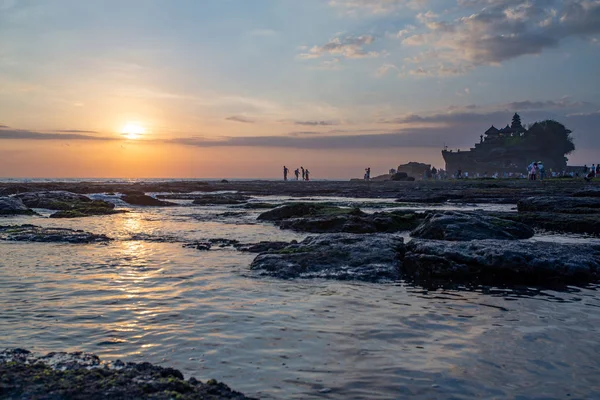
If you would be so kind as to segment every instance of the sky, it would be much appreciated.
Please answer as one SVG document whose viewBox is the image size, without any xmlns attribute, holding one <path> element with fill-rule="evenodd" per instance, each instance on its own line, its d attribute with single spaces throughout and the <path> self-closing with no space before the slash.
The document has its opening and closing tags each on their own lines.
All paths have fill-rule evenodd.
<svg viewBox="0 0 600 400">
<path fill-rule="evenodd" d="M 569 156 L 570 164 L 600 163 L 600 0 L 86 0 L 0 0 L 0 177 L 189 178 L 279 178 L 283 165 L 308 168 L 315 179 L 344 179 L 362 176 L 365 167 L 372 167 L 372 177 L 409 161 L 425 162 L 443 168 L 442 147 L 469 149 L 489 126 L 504 127 L 518 111 L 524 124 L 552 118 L 571 128 L 577 150 Z"/>
</svg>

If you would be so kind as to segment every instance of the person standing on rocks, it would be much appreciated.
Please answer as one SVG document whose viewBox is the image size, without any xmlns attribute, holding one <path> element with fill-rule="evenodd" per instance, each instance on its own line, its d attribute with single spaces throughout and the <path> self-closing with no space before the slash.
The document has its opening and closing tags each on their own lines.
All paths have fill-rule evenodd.
<svg viewBox="0 0 600 400">
<path fill-rule="evenodd" d="M 531 168 L 529 175 L 529 180 L 535 181 L 536 179 L 538 167 L 538 164 L 536 163 L 534 163 Z"/>
<path fill-rule="evenodd" d="M 287 178 L 289 170 L 286 166 L 283 166 L 284 181 L 287 181 Z"/>
<path fill-rule="evenodd" d="M 306 175 L 305 170 L 303 166 L 299 167 L 301 168 L 302 179 L 303 181 L 306 180 Z"/>
<path fill-rule="evenodd" d="M 296 180 L 297 182 L 299 179 L 299 169 L 297 169 L 294 171 Z"/>
<path fill-rule="evenodd" d="M 305 179 L 306 181 L 310 181 L 310 172 L 307 168 L 305 171 Z"/>
</svg>

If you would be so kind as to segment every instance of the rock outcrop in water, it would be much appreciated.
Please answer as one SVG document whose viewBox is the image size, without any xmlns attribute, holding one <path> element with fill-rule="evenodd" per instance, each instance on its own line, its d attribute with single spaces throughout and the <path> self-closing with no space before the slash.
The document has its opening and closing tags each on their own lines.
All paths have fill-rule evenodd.
<svg viewBox="0 0 600 400">
<path fill-rule="evenodd" d="M 20 199 L 27 207 L 34 208 L 40 208 L 59 211 L 51 215 L 51 218 L 73 218 L 90 216 L 95 215 L 108 215 L 117 213 L 126 212 L 121 210 L 114 210 L 115 204 L 101 200 L 93 200 L 84 195 L 63 191 L 48 191 L 44 192 L 31 192 L 18 194 L 13 197 Z"/>
<path fill-rule="evenodd" d="M 118 399 L 149 399 L 166 400 L 170 399 L 193 400 L 252 400 L 242 394 L 232 390 L 225 384 L 212 380 L 203 383 L 193 378 L 185 380 L 181 372 L 172 368 L 165 368 L 146 363 L 124 363 L 118 360 L 110 365 L 102 362 L 96 355 L 83 353 L 51 353 L 42 357 L 36 356 L 24 349 L 8 349 L 0 352 L 0 397 L 15 400 L 36 399 L 40 400 L 73 399 L 107 400 Z"/>
<path fill-rule="evenodd" d="M 518 212 L 547 212 L 562 213 L 577 214 L 600 213 L 600 197 L 578 197 L 556 196 L 540 196 L 536 197 L 530 197 L 517 201 Z"/>
<path fill-rule="evenodd" d="M 35 213 L 27 207 L 19 198 L 11 197 L 0 197 L 0 215 L 32 215 Z"/>
<path fill-rule="evenodd" d="M 313 233 L 390 233 L 414 229 L 419 223 L 422 216 L 414 213 L 401 211 L 393 212 L 382 212 L 371 214 L 364 213 L 359 208 L 343 208 L 325 204 L 311 203 L 296 203 L 279 207 L 259 215 L 258 220 L 276 222 L 280 228 Z"/>
<path fill-rule="evenodd" d="M 303 278 L 320 278 L 341 280 L 382 281 L 397 280 L 399 277 L 400 257 L 404 249 L 403 239 L 392 235 L 378 234 L 364 234 L 362 235 L 337 233 L 339 234 L 326 234 L 307 238 L 299 243 L 290 245 L 279 250 L 259 254 L 252 263 L 250 269 L 260 274 L 284 279 Z"/>
<path fill-rule="evenodd" d="M 95 234 L 79 230 L 75 230 L 63 228 L 47 228 L 26 224 L 20 225 L 0 226 L 0 240 L 9 241 L 45 242 L 81 243 L 90 243 L 107 242 L 112 239 L 102 234 Z"/>
<path fill-rule="evenodd" d="M 198 205 L 203 205 L 207 206 L 212 205 L 232 205 L 243 204 L 247 202 L 251 197 L 236 193 L 224 193 L 222 194 L 207 194 L 209 195 L 198 196 L 194 199 L 193 204 Z"/>
<path fill-rule="evenodd" d="M 465 241 L 487 239 L 512 240 L 525 239 L 531 238 L 534 234 L 533 229 L 526 225 L 518 222 L 480 214 L 448 211 L 443 213 L 433 213 L 428 215 L 420 226 L 410 233 L 412 237 L 424 239 L 455 241 Z"/>
<path fill-rule="evenodd" d="M 403 274 L 421 283 L 439 282 L 501 284 L 560 284 L 592 282 L 600 279 L 600 246 L 576 244 L 561 244 L 546 242 L 491 240 L 482 240 L 466 242 L 456 242 L 425 240 L 413 240 L 407 244 L 403 265 Z"/>
<path fill-rule="evenodd" d="M 171 202 L 160 200 L 147 195 L 143 193 L 127 193 L 120 198 L 125 202 L 132 205 L 143 206 L 151 206 L 160 207 L 171 206 L 175 206 L 176 204 Z"/>
</svg>

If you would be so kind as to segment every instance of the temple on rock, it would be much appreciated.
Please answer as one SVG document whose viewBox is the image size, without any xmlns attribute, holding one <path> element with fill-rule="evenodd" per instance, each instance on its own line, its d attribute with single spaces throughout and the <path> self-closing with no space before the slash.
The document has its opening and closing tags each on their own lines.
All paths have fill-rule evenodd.
<svg viewBox="0 0 600 400">
<path fill-rule="evenodd" d="M 564 155 L 572 150 L 560 146 L 549 147 L 543 136 L 546 130 L 551 129 L 557 130 L 553 124 L 561 126 L 566 133 L 567 137 L 570 132 L 560 124 L 553 121 L 546 121 L 533 124 L 528 130 L 522 126 L 520 116 L 515 112 L 511 124 L 501 129 L 492 126 L 480 136 L 480 142 L 468 151 L 455 151 L 444 149 L 442 155 L 446 164 L 446 171 L 452 174 L 461 171 L 475 174 L 514 173 L 524 173 L 528 165 L 533 162 L 542 161 L 547 169 L 552 169 L 557 172 L 566 169 L 567 159 Z"/>
</svg>

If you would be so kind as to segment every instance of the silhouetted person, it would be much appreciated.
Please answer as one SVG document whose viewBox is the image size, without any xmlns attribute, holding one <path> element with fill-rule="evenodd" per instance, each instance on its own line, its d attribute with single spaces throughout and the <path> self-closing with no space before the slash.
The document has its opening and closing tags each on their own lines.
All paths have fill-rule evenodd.
<svg viewBox="0 0 600 400">
<path fill-rule="evenodd" d="M 369 181 L 370 179 L 370 167 L 366 168 L 365 171 L 364 180 Z"/>
<path fill-rule="evenodd" d="M 295 173 L 296 181 L 300 180 L 299 179 L 299 169 L 297 169 L 293 172 Z"/>
<path fill-rule="evenodd" d="M 310 180 L 310 172 L 307 168 L 305 171 L 305 180 L 308 181 Z"/>
<path fill-rule="evenodd" d="M 306 176 L 305 169 L 304 170 L 303 166 L 301 166 L 301 170 L 302 178 L 303 181 L 306 180 Z"/>
<path fill-rule="evenodd" d="M 460 169 L 458 169 L 457 174 L 457 179 L 462 179 L 462 170 Z"/>
<path fill-rule="evenodd" d="M 283 168 L 284 180 L 287 181 L 287 178 L 289 170 L 285 165 Z"/>
</svg>

